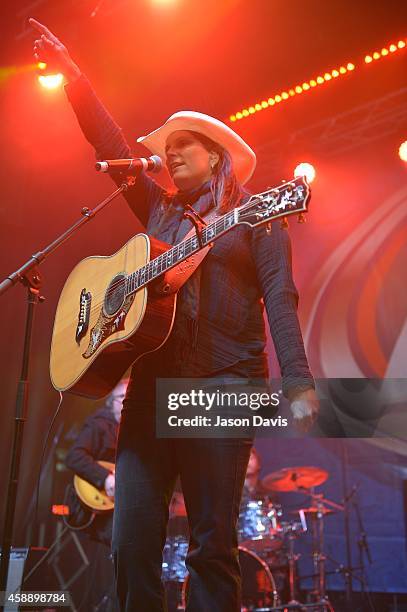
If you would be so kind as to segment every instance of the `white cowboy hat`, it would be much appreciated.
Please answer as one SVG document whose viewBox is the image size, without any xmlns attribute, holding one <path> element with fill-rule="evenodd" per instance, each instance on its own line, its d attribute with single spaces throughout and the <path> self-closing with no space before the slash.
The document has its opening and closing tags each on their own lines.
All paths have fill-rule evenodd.
<svg viewBox="0 0 407 612">
<path fill-rule="evenodd" d="M 137 142 L 143 143 L 153 154 L 158 154 L 164 161 L 166 157 L 165 150 L 166 141 L 168 136 L 175 131 L 182 130 L 193 131 L 201 133 L 220 145 L 229 152 L 231 156 L 236 177 L 241 184 L 246 183 L 251 177 L 254 171 L 256 164 L 256 156 L 254 152 L 237 133 L 222 122 L 208 115 L 193 111 L 179 111 L 169 117 L 165 123 L 160 127 L 147 135 L 137 138 Z"/>
</svg>

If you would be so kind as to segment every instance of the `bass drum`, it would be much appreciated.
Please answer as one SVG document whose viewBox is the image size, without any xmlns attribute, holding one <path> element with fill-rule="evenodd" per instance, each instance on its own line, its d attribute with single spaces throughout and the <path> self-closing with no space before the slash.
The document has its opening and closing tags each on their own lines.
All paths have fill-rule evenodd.
<svg viewBox="0 0 407 612">
<path fill-rule="evenodd" d="M 268 608 L 278 606 L 280 601 L 272 574 L 267 564 L 263 561 L 253 552 L 239 545 L 239 559 L 242 577 L 242 604 L 241 611 L 246 612 L 260 608 Z M 187 600 L 189 584 L 189 575 L 184 582 L 182 592 L 182 609 L 185 609 Z"/>
</svg>

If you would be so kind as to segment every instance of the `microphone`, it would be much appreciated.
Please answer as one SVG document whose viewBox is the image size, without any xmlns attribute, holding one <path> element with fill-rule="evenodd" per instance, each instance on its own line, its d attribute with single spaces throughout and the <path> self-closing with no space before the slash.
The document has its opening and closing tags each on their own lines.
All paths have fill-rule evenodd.
<svg viewBox="0 0 407 612">
<path fill-rule="evenodd" d="M 156 155 L 154 155 L 148 158 L 137 158 L 123 159 L 105 160 L 97 162 L 95 165 L 96 170 L 100 172 L 111 173 L 121 172 L 133 174 L 136 174 L 140 171 L 145 170 L 143 171 L 159 172 L 162 168 L 162 161 L 160 157 Z"/>
</svg>

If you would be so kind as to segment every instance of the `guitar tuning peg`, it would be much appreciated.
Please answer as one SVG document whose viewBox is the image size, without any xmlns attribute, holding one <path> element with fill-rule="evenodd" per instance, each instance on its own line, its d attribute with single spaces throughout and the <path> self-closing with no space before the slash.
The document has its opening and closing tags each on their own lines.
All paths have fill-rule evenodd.
<svg viewBox="0 0 407 612">
<path fill-rule="evenodd" d="M 298 223 L 305 223 L 306 221 L 305 215 L 303 213 L 299 213 L 298 216 Z"/>
<path fill-rule="evenodd" d="M 266 232 L 269 236 L 272 232 L 272 224 L 273 223 L 269 222 L 267 223 L 266 224 Z"/>
<path fill-rule="evenodd" d="M 289 223 L 288 222 L 287 217 L 283 217 L 282 221 L 281 222 L 281 228 L 283 229 L 287 229 L 289 227 Z"/>
</svg>

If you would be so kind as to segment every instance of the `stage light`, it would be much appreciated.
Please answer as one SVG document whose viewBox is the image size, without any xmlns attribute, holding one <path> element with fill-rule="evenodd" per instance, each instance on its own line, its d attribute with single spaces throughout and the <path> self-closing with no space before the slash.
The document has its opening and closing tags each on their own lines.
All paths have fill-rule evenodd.
<svg viewBox="0 0 407 612">
<path fill-rule="evenodd" d="M 69 506 L 60 504 L 53 504 L 51 510 L 52 514 L 58 516 L 69 516 L 70 512 L 69 511 Z"/>
<path fill-rule="evenodd" d="M 401 160 L 405 162 L 407 162 L 407 141 L 405 141 L 400 145 L 399 150 L 399 155 Z"/>
<path fill-rule="evenodd" d="M 60 72 L 56 74 L 50 75 L 42 75 L 38 76 L 38 80 L 42 87 L 46 88 L 47 89 L 55 89 L 59 87 L 63 82 L 63 76 Z"/>
<path fill-rule="evenodd" d="M 347 74 L 361 67 L 362 63 L 356 64 L 350 61 L 346 64 L 321 74 L 314 78 L 297 85 L 293 85 L 279 93 L 273 95 L 266 101 L 259 102 L 255 104 L 247 110 L 239 110 L 241 118 L 254 114 L 258 111 L 275 105 L 283 101 L 284 102 L 296 96 L 296 94 L 301 94 L 309 91 L 317 86 Z M 385 47 L 381 47 L 381 51 L 376 50 L 364 56 L 364 64 L 373 64 L 376 60 L 381 59 L 406 47 L 406 40 L 400 40 L 396 43 L 392 43 Z M 240 118 L 238 112 L 228 118 L 232 121 Z"/>
<path fill-rule="evenodd" d="M 37 67 L 41 70 L 45 70 L 47 66 L 48 65 L 44 62 L 38 62 Z"/>
<path fill-rule="evenodd" d="M 302 162 L 295 167 L 294 174 L 294 178 L 302 177 L 306 178 L 308 183 L 312 183 L 315 178 L 316 174 L 315 167 L 311 164 L 306 162 Z"/>
<path fill-rule="evenodd" d="M 241 112 L 237 112 L 236 115 L 236 119 L 240 120 L 241 118 L 242 120 L 243 114 Z"/>
</svg>

